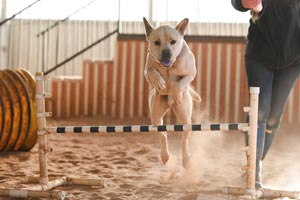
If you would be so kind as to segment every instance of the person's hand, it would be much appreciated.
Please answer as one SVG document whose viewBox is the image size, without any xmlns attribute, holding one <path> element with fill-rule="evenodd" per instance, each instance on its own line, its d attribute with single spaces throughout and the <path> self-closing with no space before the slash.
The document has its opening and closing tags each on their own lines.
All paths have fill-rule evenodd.
<svg viewBox="0 0 300 200">
<path fill-rule="evenodd" d="M 241 0 L 241 2 L 244 8 L 252 9 L 256 9 L 257 7 L 261 7 L 261 0 Z"/>
</svg>

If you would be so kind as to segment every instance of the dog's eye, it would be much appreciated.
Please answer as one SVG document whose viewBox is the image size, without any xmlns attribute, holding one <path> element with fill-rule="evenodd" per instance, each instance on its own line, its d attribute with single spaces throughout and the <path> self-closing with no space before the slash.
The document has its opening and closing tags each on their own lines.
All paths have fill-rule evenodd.
<svg viewBox="0 0 300 200">
<path fill-rule="evenodd" d="M 173 45 L 176 43 L 176 40 L 171 40 L 170 44 Z"/>
<path fill-rule="evenodd" d="M 160 46 L 161 45 L 160 41 L 156 41 L 153 43 L 157 46 Z"/>
</svg>

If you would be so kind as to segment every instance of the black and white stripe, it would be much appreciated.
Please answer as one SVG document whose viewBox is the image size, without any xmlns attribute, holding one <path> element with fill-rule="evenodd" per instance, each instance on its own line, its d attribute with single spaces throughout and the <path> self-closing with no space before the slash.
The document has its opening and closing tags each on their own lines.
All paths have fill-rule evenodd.
<svg viewBox="0 0 300 200">
<path fill-rule="evenodd" d="M 156 126 L 150 125 L 138 125 L 104 126 L 70 126 L 48 127 L 46 128 L 47 132 L 52 133 L 98 133 L 129 132 L 149 132 L 172 131 L 186 131 L 184 130 L 193 131 L 222 131 L 237 130 L 241 130 L 246 131 L 250 124 L 244 123 L 224 123 L 222 124 L 203 124 L 181 125 L 160 125 Z"/>
</svg>

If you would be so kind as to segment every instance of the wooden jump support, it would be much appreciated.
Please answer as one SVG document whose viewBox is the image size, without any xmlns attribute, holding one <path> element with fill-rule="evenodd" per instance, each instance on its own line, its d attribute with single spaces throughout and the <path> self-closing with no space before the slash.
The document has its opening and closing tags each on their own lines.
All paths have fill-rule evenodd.
<svg viewBox="0 0 300 200">
<path fill-rule="evenodd" d="M 246 187 L 244 188 L 224 187 L 223 193 L 229 195 L 249 195 L 253 198 L 257 198 L 262 196 L 266 197 L 267 194 L 272 194 L 273 196 L 288 195 L 300 195 L 296 192 L 290 193 L 282 191 L 272 191 L 268 190 L 266 194 L 262 192 L 262 191 L 255 191 L 255 177 L 256 155 L 257 118 L 258 112 L 258 104 L 259 88 L 251 87 L 250 90 L 250 107 L 245 107 L 244 111 L 249 113 L 249 123 L 235 123 L 213 124 L 172 125 L 158 125 L 160 126 L 144 125 L 118 126 L 74 126 L 46 127 L 46 117 L 51 116 L 51 113 L 45 112 L 45 98 L 51 97 L 51 95 L 44 92 L 44 82 L 46 79 L 40 71 L 36 75 L 36 96 L 38 127 L 38 142 L 39 164 L 39 177 L 27 177 L 26 183 L 35 184 L 35 185 L 26 188 L 18 189 L 0 189 L 0 196 L 6 196 L 18 198 L 43 198 L 64 199 L 66 195 L 64 191 L 52 191 L 55 187 L 71 185 L 83 185 L 107 187 L 108 183 L 105 179 L 77 179 L 66 176 L 53 180 L 49 180 L 47 166 L 47 154 L 52 151 L 47 145 L 47 135 L 51 133 L 101 133 L 124 132 L 139 132 L 174 131 L 181 131 L 185 130 L 198 131 L 222 131 L 239 130 L 248 132 L 249 146 L 245 147 L 245 150 L 247 154 L 247 165 L 242 168 L 246 170 L 247 178 Z"/>
</svg>

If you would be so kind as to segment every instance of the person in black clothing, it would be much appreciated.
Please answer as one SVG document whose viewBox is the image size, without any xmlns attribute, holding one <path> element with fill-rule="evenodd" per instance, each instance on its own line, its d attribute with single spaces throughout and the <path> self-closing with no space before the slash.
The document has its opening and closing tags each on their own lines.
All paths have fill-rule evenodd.
<svg viewBox="0 0 300 200">
<path fill-rule="evenodd" d="M 258 121 L 257 144 L 256 177 L 256 188 L 263 188 L 261 176 L 262 170 L 262 161 L 266 156 L 269 150 L 273 140 L 277 133 L 284 108 L 290 92 L 300 73 L 300 0 L 262 0 L 231 0 L 233 7 L 237 10 L 243 12 L 254 9 L 261 2 L 263 8 L 260 12 L 255 14 L 257 17 L 251 19 L 248 31 L 246 48 L 245 53 L 245 64 L 248 83 L 248 87 L 260 87 Z"/>
</svg>

